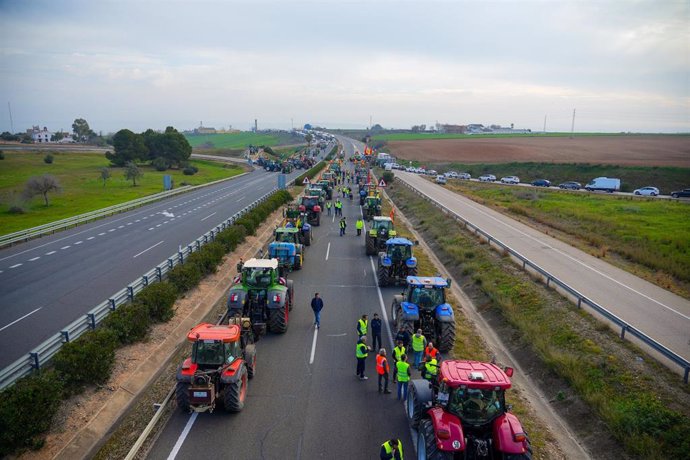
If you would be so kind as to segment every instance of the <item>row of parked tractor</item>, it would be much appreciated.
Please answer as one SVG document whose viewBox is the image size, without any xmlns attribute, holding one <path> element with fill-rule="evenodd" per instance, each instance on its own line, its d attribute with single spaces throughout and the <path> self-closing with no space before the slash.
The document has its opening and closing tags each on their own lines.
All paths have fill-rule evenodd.
<svg viewBox="0 0 690 460">
<path fill-rule="evenodd" d="M 202 323 L 191 329 L 187 337 L 192 344 L 191 356 L 184 361 L 177 371 L 176 401 L 182 411 L 212 412 L 220 402 L 226 411 L 238 412 L 243 409 L 247 393 L 248 381 L 254 376 L 256 364 L 256 343 L 260 337 L 268 332 L 281 334 L 287 331 L 290 311 L 293 307 L 294 295 L 293 281 L 287 278 L 291 272 L 302 268 L 305 258 L 305 250 L 312 242 L 312 227 L 320 225 L 320 215 L 323 208 L 323 199 L 332 195 L 340 165 L 332 162 L 318 180 L 313 182 L 296 203 L 289 204 L 284 210 L 282 223 L 275 228 L 272 241 L 259 257 L 240 262 L 237 267 L 237 273 L 228 292 L 226 321 L 221 324 Z"/>
<path fill-rule="evenodd" d="M 295 169 L 310 169 L 316 162 L 315 158 L 305 155 L 296 155 L 283 161 L 273 160 L 267 157 L 259 157 L 256 161 L 256 165 L 262 168 L 266 171 L 273 172 L 278 172 L 286 174 L 290 173 Z"/>
</svg>

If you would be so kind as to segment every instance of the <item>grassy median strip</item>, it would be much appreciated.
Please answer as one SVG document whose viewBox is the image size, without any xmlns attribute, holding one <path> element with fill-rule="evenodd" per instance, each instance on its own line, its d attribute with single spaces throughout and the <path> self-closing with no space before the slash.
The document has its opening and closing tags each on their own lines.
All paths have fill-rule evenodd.
<svg viewBox="0 0 690 460">
<path fill-rule="evenodd" d="M 528 224 L 540 224 L 556 231 L 555 236 L 578 246 L 598 257 L 605 258 L 665 288 L 690 299 L 690 234 L 687 230 L 690 205 L 682 202 L 626 196 L 616 196 L 588 193 L 576 193 L 483 184 L 452 180 L 448 186 L 452 190 L 519 219 Z"/>
<path fill-rule="evenodd" d="M 677 376 L 650 359 L 640 358 L 644 354 L 627 342 L 623 342 L 606 327 L 567 302 L 559 301 L 557 294 L 532 280 L 528 275 L 518 270 L 508 258 L 491 250 L 486 244 L 482 244 L 456 222 L 402 186 L 395 186 L 387 192 L 429 242 L 437 247 L 445 264 L 450 267 L 463 287 L 481 290 L 488 300 L 484 308 L 496 310 L 515 331 L 523 343 L 528 344 L 545 366 L 564 379 L 582 400 L 590 406 L 629 453 L 642 458 L 683 458 L 690 449 L 690 393 Z M 553 399 L 565 397 L 559 392 Z M 461 357 L 469 352 L 459 350 Z"/>
</svg>

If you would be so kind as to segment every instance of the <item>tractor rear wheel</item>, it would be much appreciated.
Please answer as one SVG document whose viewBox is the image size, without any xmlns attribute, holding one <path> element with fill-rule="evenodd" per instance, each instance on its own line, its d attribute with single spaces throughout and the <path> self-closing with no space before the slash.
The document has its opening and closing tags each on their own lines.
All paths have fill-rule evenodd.
<svg viewBox="0 0 690 460">
<path fill-rule="evenodd" d="M 289 303 L 289 310 L 292 311 L 294 300 L 294 282 L 291 280 L 287 280 L 288 295 Z"/>
<path fill-rule="evenodd" d="M 320 226 L 320 214 L 317 214 L 315 225 L 316 226 Z"/>
<path fill-rule="evenodd" d="M 247 367 L 248 378 L 251 379 L 255 376 L 256 368 L 256 350 L 255 345 L 251 344 L 246 346 L 244 353 L 244 357 Z"/>
<path fill-rule="evenodd" d="M 229 412 L 240 412 L 243 408 L 245 403 L 248 383 L 248 372 L 246 366 L 242 365 L 237 380 L 225 386 L 223 394 L 224 404 L 225 410 Z"/>
<path fill-rule="evenodd" d="M 190 412 L 189 389 L 190 384 L 186 382 L 177 382 L 176 387 L 176 397 L 177 405 L 179 409 L 185 412 Z"/>
<path fill-rule="evenodd" d="M 310 231 L 306 233 L 303 238 L 305 247 L 306 246 L 310 246 L 311 244 L 311 233 Z"/>
<path fill-rule="evenodd" d="M 453 459 L 453 453 L 438 450 L 436 443 L 434 430 L 432 422 L 428 419 L 424 419 L 421 423 L 418 433 L 417 447 L 418 459 L 422 460 L 448 460 Z"/>
<path fill-rule="evenodd" d="M 439 350 L 444 353 L 449 351 L 453 349 L 455 338 L 456 331 L 455 330 L 455 322 L 450 322 L 448 323 L 440 323 L 439 332 Z"/>
<path fill-rule="evenodd" d="M 389 272 L 388 268 L 381 265 L 378 268 L 378 283 L 380 287 L 384 287 L 389 285 L 390 281 L 389 276 L 388 277 Z"/>
<path fill-rule="evenodd" d="M 289 300 L 287 300 L 285 305 L 279 308 L 271 310 L 269 314 L 268 325 L 271 332 L 276 333 L 283 333 L 287 332 L 288 320 Z"/>
<path fill-rule="evenodd" d="M 365 247 L 366 255 L 372 255 L 376 254 L 376 250 L 375 239 L 367 234 L 365 238 Z"/>
<path fill-rule="evenodd" d="M 413 428 L 417 429 L 419 425 L 422 418 L 423 412 L 423 407 L 421 402 L 418 397 L 415 385 L 409 385 L 406 406 L 406 410 L 409 424 Z"/>
</svg>

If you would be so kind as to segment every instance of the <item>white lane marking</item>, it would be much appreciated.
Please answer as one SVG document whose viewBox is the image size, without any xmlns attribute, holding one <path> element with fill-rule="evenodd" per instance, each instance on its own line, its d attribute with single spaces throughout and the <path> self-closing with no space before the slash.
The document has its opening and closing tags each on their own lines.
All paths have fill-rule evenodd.
<svg viewBox="0 0 690 460">
<path fill-rule="evenodd" d="M 60 248 L 61 250 L 65 250 L 71 247 L 71 246 L 68 245 Z"/>
<path fill-rule="evenodd" d="M 51 251 L 47 253 L 44 255 L 48 256 L 56 253 L 56 251 Z"/>
<path fill-rule="evenodd" d="M 134 223 L 130 222 L 126 224 L 128 226 L 133 224 Z"/>
<path fill-rule="evenodd" d="M 652 298 L 617 280 L 574 257 L 550 245 L 546 242 L 530 235 L 508 224 L 476 207 L 469 204 L 463 204 L 466 206 L 493 220 L 519 234 L 526 237 L 539 244 L 553 250 L 580 265 L 609 280 L 629 290 L 686 319 L 690 320 L 690 316 L 684 314 Z M 443 189 L 441 190 L 446 191 L 449 193 L 454 193 Z M 456 215 L 460 215 L 457 211 Z M 433 200 L 430 196 L 429 198 Z"/>
<path fill-rule="evenodd" d="M 329 241 L 327 248 L 327 252 L 325 258 L 325 260 L 328 260 L 329 256 L 330 248 L 331 243 Z"/>
<path fill-rule="evenodd" d="M 22 263 L 18 263 L 18 264 L 13 265 L 8 268 L 12 269 L 22 266 L 20 265 L 24 265 Z"/>
<path fill-rule="evenodd" d="M 181 447 L 189 433 L 198 415 L 198 411 L 191 414 L 191 415 L 181 434 L 175 444 L 171 452 L 167 458 L 167 460 L 174 460 L 179 452 Z"/>
<path fill-rule="evenodd" d="M 38 311 L 43 307 L 40 307 L 36 309 L 23 316 L 12 322 L 1 328 L 0 327 L 0 332 L 7 328 L 8 328 L 13 325 L 29 316 Z"/>
<path fill-rule="evenodd" d="M 83 241 L 78 241 L 74 243 L 74 245 L 78 245 L 83 243 Z"/>
<path fill-rule="evenodd" d="M 98 236 L 102 236 L 106 234 L 105 232 L 102 232 L 98 234 Z"/>
<path fill-rule="evenodd" d="M 240 201 L 246 198 L 246 195 L 243 196 L 237 199 L 237 201 Z"/>
<path fill-rule="evenodd" d="M 116 229 L 114 228 L 107 231 L 110 232 L 116 231 Z"/>
<path fill-rule="evenodd" d="M 318 332 L 318 328 L 314 327 L 314 333 L 310 358 L 309 365 L 313 364 L 315 355 L 315 351 L 316 347 Z"/>
<path fill-rule="evenodd" d="M 156 227 L 159 227 L 163 224 L 157 224 Z"/>
<path fill-rule="evenodd" d="M 30 262 L 40 259 L 40 256 L 36 256 L 38 257 L 35 257 L 31 259 L 29 259 L 29 263 Z"/>
<path fill-rule="evenodd" d="M 137 223 L 141 221 L 141 220 L 142 219 L 138 219 L 134 221 Z"/>
<path fill-rule="evenodd" d="M 148 228 L 149 231 L 154 230 L 154 227 L 150 227 L 152 228 Z"/>
<path fill-rule="evenodd" d="M 124 225 L 121 225 L 117 227 L 119 229 L 124 228 Z"/>
<path fill-rule="evenodd" d="M 342 337 L 347 335 L 347 333 L 343 333 L 341 334 L 330 334 L 326 336 L 328 337 Z"/>
<path fill-rule="evenodd" d="M 95 238 L 94 236 L 90 236 L 92 237 L 88 237 L 87 240 L 91 240 Z"/>
<path fill-rule="evenodd" d="M 150 250 L 163 243 L 164 242 L 162 239 L 161 241 L 148 248 L 133 256 L 133 258 L 135 258 L 144 253 Z"/>
<path fill-rule="evenodd" d="M 215 212 L 201 219 L 201 221 L 203 221 L 211 217 L 217 213 Z"/>
</svg>

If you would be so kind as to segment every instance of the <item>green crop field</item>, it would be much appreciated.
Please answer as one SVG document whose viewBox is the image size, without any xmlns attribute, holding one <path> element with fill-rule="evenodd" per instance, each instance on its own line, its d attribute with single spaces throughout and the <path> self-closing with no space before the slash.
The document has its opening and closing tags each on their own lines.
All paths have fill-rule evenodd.
<svg viewBox="0 0 690 460">
<path fill-rule="evenodd" d="M 589 247 L 591 252 L 603 257 L 610 251 L 623 259 L 651 270 L 652 281 L 671 289 L 666 274 L 681 282 L 674 290 L 690 298 L 690 292 L 687 288 L 690 284 L 690 234 L 687 229 L 690 213 L 690 204 L 683 202 L 626 196 L 615 196 L 603 194 L 566 192 L 530 189 L 508 186 L 500 186 L 451 180 L 448 186 L 453 190 L 513 215 L 553 228 Z"/>
<path fill-rule="evenodd" d="M 262 145 L 271 146 L 290 144 L 304 142 L 303 138 L 285 133 L 266 134 L 249 132 L 241 132 L 237 133 L 226 133 L 216 134 L 194 135 L 184 134 L 188 141 L 193 148 L 212 148 L 235 149 L 243 149 L 251 145 L 258 146 Z"/>
<path fill-rule="evenodd" d="M 239 174 L 243 171 L 240 167 L 199 160 L 189 161 L 200 170 L 194 176 L 185 176 L 181 170 L 171 170 L 160 172 L 148 166 L 140 166 L 145 175 L 137 180 L 137 186 L 133 187 L 131 181 L 125 180 L 122 168 L 110 168 L 111 178 L 107 180 L 105 188 L 100 177 L 100 169 L 109 166 L 109 162 L 103 154 L 89 153 L 62 153 L 52 152 L 54 159 L 53 165 L 44 163 L 45 152 L 4 152 L 5 159 L 0 161 L 0 234 L 7 234 L 131 200 L 163 191 L 163 175 L 170 174 L 176 187 L 184 184 L 197 185 Z M 44 206 L 42 197 L 36 197 L 25 203 L 21 197 L 25 182 L 32 176 L 38 176 L 49 173 L 57 178 L 62 188 L 62 192 L 49 194 L 49 206 Z M 26 211 L 22 214 L 13 214 L 8 212 L 11 206 L 21 206 Z"/>
</svg>

